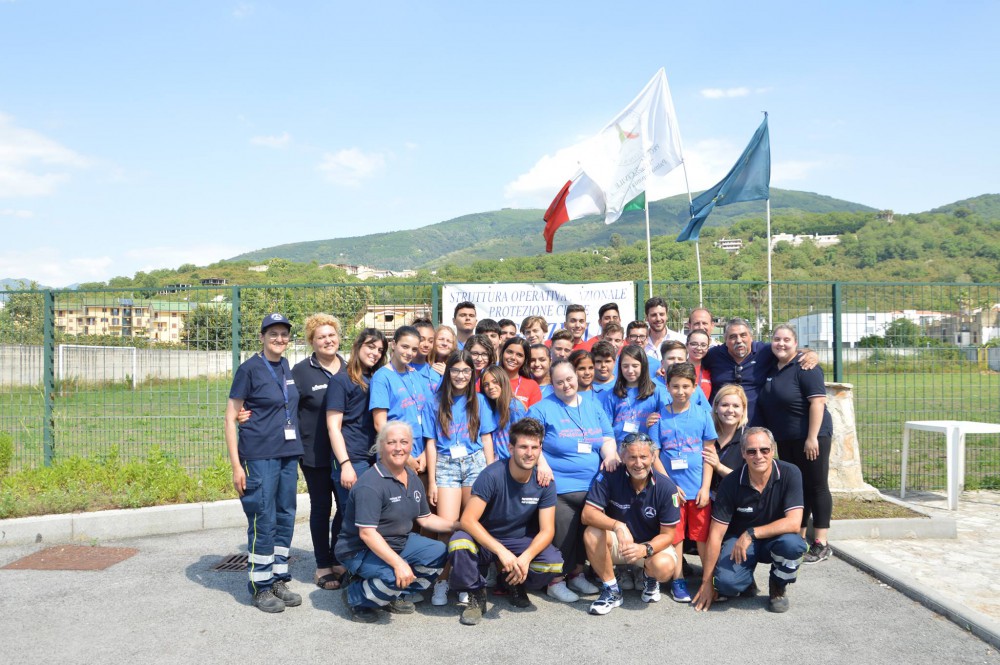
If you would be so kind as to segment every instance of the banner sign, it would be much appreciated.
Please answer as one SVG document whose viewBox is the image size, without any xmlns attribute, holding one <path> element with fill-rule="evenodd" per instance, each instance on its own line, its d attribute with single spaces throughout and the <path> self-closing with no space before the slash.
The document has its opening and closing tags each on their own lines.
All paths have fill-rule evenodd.
<svg viewBox="0 0 1000 665">
<path fill-rule="evenodd" d="M 444 284 L 442 292 L 442 322 L 451 326 L 455 307 L 458 303 L 468 301 L 476 306 L 478 320 L 488 318 L 498 321 L 505 318 L 513 320 L 519 328 L 523 319 L 529 316 L 542 316 L 549 324 L 548 336 L 564 326 L 567 306 L 580 303 L 586 307 L 588 327 L 585 339 L 600 335 L 598 311 L 601 306 L 614 301 L 618 306 L 623 327 L 633 320 L 636 309 L 634 281 L 616 282 L 577 284 L 540 283 L 458 284 Z"/>
</svg>

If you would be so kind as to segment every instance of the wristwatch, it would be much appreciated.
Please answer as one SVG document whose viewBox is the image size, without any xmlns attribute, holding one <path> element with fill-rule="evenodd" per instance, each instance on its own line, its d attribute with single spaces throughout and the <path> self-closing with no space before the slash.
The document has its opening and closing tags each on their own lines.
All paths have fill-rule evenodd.
<svg viewBox="0 0 1000 665">
<path fill-rule="evenodd" d="M 654 549 L 652 545 L 651 544 L 647 542 L 645 545 L 646 554 L 646 558 L 652 557 L 654 553 Z"/>
<path fill-rule="evenodd" d="M 747 529 L 745 533 L 751 538 L 751 541 L 756 541 L 756 537 L 755 532 L 753 527 L 751 527 Z"/>
</svg>

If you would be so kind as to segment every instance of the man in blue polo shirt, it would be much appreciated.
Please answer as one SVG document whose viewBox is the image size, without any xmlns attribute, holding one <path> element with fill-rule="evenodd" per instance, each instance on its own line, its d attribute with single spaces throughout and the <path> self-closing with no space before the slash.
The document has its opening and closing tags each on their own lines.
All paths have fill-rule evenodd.
<svg viewBox="0 0 1000 665">
<path fill-rule="evenodd" d="M 462 529 L 453 535 L 448 546 L 451 566 L 450 583 L 453 589 L 470 591 L 470 602 L 462 614 L 461 623 L 467 625 L 478 624 L 486 608 L 485 581 L 483 571 L 495 561 L 500 574 L 504 574 L 510 590 L 510 602 L 515 607 L 523 609 L 533 607 L 524 590 L 544 587 L 563 570 L 562 554 L 551 544 L 555 531 L 556 488 L 553 482 L 542 488 L 538 483 L 536 467 L 542 450 L 544 427 L 538 420 L 528 417 L 520 420 L 511 427 L 509 437 L 509 459 L 496 461 L 481 472 L 472 488 L 472 495 L 461 517 Z"/>
<path fill-rule="evenodd" d="M 672 546 L 675 528 L 680 519 L 679 499 L 676 485 L 666 476 L 655 472 L 652 467 L 658 453 L 658 445 L 645 433 L 631 433 L 624 438 L 619 453 L 622 463 L 614 472 L 599 472 L 591 483 L 581 520 L 586 527 L 584 538 L 588 558 L 602 585 L 600 596 L 590 606 L 590 614 L 603 615 L 622 604 L 623 598 L 614 573 L 614 564 L 642 566 L 644 574 L 642 601 L 647 603 L 660 601 L 659 582 L 672 579 L 676 564 L 676 555 Z"/>
<path fill-rule="evenodd" d="M 334 553 L 352 576 L 343 593 L 352 620 L 365 623 L 377 621 L 376 608 L 399 614 L 414 613 L 413 603 L 400 597 L 405 592 L 416 593 L 430 588 L 442 570 L 446 556 L 446 549 L 443 543 L 412 532 L 414 521 L 422 528 L 439 533 L 450 533 L 460 526 L 431 513 L 424 487 L 414 471 L 408 466 L 413 442 L 413 429 L 404 421 L 388 421 L 377 436 L 379 461 L 361 476 L 352 488 L 346 504 L 342 530 Z"/>
<path fill-rule="evenodd" d="M 744 464 L 724 478 L 719 488 L 714 505 L 701 587 L 693 600 L 696 611 L 707 611 L 715 599 L 755 592 L 754 571 L 758 562 L 772 564 L 769 579 L 769 611 L 784 612 L 790 607 L 785 593 L 787 584 L 793 583 L 808 546 L 799 533 L 803 507 L 803 492 L 800 472 L 794 465 L 773 459 L 777 444 L 767 428 L 755 427 L 747 429 L 740 443 Z"/>
</svg>

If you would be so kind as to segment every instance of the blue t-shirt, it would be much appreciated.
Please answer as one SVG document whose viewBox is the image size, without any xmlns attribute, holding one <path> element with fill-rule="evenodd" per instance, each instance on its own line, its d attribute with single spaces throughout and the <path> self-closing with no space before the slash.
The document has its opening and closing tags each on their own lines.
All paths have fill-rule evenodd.
<svg viewBox="0 0 1000 665">
<path fill-rule="evenodd" d="M 538 513 L 539 509 L 555 507 L 556 502 L 556 489 L 553 483 L 543 488 L 537 483 L 537 472 L 534 468 L 529 479 L 526 483 L 517 482 L 509 472 L 509 461 L 498 460 L 487 466 L 479 475 L 472 486 L 472 493 L 487 503 L 479 522 L 495 539 L 533 537 L 539 532 Z"/>
<path fill-rule="evenodd" d="M 550 384 L 545 385 L 539 385 L 540 392 L 543 398 L 547 397 L 553 394 L 555 388 Z"/>
<path fill-rule="evenodd" d="M 599 452 L 606 437 L 613 438 L 614 433 L 609 420 L 596 401 L 581 398 L 579 406 L 568 406 L 555 395 L 549 395 L 531 407 L 527 415 L 541 421 L 545 429 L 543 444 L 543 453 L 553 473 L 559 494 L 588 491 L 591 480 L 598 470 L 601 461 Z"/>
<path fill-rule="evenodd" d="M 648 433 L 649 429 L 646 424 L 647 419 L 651 414 L 659 412 L 669 401 L 664 389 L 655 385 L 653 393 L 644 399 L 638 399 L 638 388 L 628 388 L 626 397 L 620 397 L 612 390 L 600 394 L 603 409 L 612 423 L 616 441 L 620 442 L 628 433 L 635 432 Z"/>
<path fill-rule="evenodd" d="M 433 369 L 431 365 L 427 363 L 412 363 L 409 365 L 419 372 L 429 386 L 431 394 L 435 394 L 438 390 L 443 377 L 435 371 Z"/>
<path fill-rule="evenodd" d="M 600 383 L 595 380 L 592 385 L 592 391 L 597 394 L 601 395 L 606 392 L 613 390 L 616 382 L 616 377 L 612 375 L 612 378 L 606 383 Z"/>
<path fill-rule="evenodd" d="M 650 480 L 642 491 L 637 493 L 632 487 L 630 478 L 624 465 L 620 465 L 614 472 L 599 472 L 595 477 L 587 494 L 586 502 L 603 511 L 609 517 L 626 525 L 636 542 L 647 542 L 660 533 L 660 526 L 673 526 L 680 522 L 680 503 L 676 486 L 670 478 L 651 470 Z"/>
<path fill-rule="evenodd" d="M 299 456 L 303 455 L 303 447 L 298 427 L 298 407 L 299 395 L 286 358 L 272 364 L 260 354 L 256 354 L 240 365 L 234 376 L 229 395 L 231 399 L 243 400 L 243 408 L 252 411 L 252 417 L 238 428 L 238 455 L 241 460 L 253 460 Z M 296 432 L 294 440 L 286 440 L 285 432 L 289 419 Z M 287 412 L 282 385 L 288 390 Z"/>
<path fill-rule="evenodd" d="M 368 407 L 369 399 L 369 391 L 351 381 L 346 372 L 341 372 L 330 379 L 326 394 L 325 411 L 336 411 L 343 414 L 341 432 L 345 441 L 347 455 L 352 462 L 370 461 L 372 459 L 371 450 L 374 445 L 376 435 L 372 413 Z M 370 379 L 365 378 L 366 386 L 370 386 Z"/>
<path fill-rule="evenodd" d="M 495 455 L 495 459 L 500 460 L 504 460 L 509 459 L 510 455 L 508 444 L 510 428 L 517 422 L 527 415 L 527 409 L 518 398 L 513 398 L 509 406 L 510 416 L 509 421 L 506 428 L 497 427 L 492 433 L 492 437 Z M 494 413 L 494 418 L 495 422 L 499 422 L 499 416 Z"/>
<path fill-rule="evenodd" d="M 711 414 L 712 410 L 711 404 L 709 400 L 702 390 L 700 386 L 697 386 L 691 396 L 690 402 L 693 407 L 699 408 Z M 672 404 L 673 400 L 672 396 L 662 380 L 657 377 L 659 384 L 663 391 L 665 399 L 665 404 Z"/>
<path fill-rule="evenodd" d="M 702 484 L 702 452 L 704 443 L 718 438 L 710 415 L 702 409 L 690 405 L 685 411 L 677 413 L 669 406 L 660 411 L 661 420 L 650 429 L 650 437 L 661 445 L 660 459 L 669 477 L 683 490 L 686 500 L 694 500 Z"/>
<path fill-rule="evenodd" d="M 414 441 L 411 455 L 418 458 L 424 449 L 424 438 L 432 435 L 432 426 L 427 419 L 432 417 L 427 411 L 427 406 L 430 402 L 430 390 L 427 383 L 419 372 L 410 368 L 404 373 L 399 373 L 390 365 L 386 365 L 375 372 L 370 386 L 369 409 L 383 408 L 387 410 L 387 420 L 405 420 L 413 429 Z"/>
<path fill-rule="evenodd" d="M 451 457 L 451 446 L 460 444 L 464 446 L 466 454 L 471 454 L 482 449 L 481 435 L 489 433 L 496 429 L 496 424 L 492 410 L 483 395 L 476 393 L 479 412 L 479 423 L 478 432 L 470 433 L 466 409 L 467 401 L 466 396 L 458 396 L 454 401 L 451 411 L 452 418 L 448 432 L 443 431 L 437 415 L 439 403 L 437 397 L 434 401 L 432 410 L 426 411 L 431 424 L 431 428 L 428 433 L 428 438 L 433 438 L 436 443 L 436 449 L 439 456 Z"/>
</svg>

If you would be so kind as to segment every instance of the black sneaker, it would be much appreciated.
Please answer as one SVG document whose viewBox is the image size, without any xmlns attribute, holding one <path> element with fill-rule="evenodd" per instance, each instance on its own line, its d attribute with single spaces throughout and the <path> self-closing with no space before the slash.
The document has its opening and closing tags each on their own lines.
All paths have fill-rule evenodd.
<svg viewBox="0 0 1000 665">
<path fill-rule="evenodd" d="M 352 606 L 349 602 L 347 590 L 345 586 L 341 593 L 342 599 L 348 611 L 351 621 L 361 623 L 374 623 L 378 621 L 378 614 L 373 608 L 362 606 Z"/>
<path fill-rule="evenodd" d="M 253 605 L 262 611 L 268 613 L 278 613 L 283 612 L 286 606 L 284 602 L 273 593 L 272 588 L 268 588 L 254 594 L 252 601 Z"/>
<path fill-rule="evenodd" d="M 528 596 L 523 584 L 511 586 L 509 590 L 509 601 L 513 607 L 521 609 L 528 609 L 534 607 Z"/>
<path fill-rule="evenodd" d="M 415 611 L 415 607 L 414 603 L 406 599 L 397 597 L 382 608 L 391 613 L 398 614 L 413 614 Z"/>
<path fill-rule="evenodd" d="M 803 564 L 813 564 L 818 563 L 827 559 L 831 556 L 832 550 L 828 544 L 823 544 L 818 541 L 814 541 L 808 552 L 803 556 Z"/>
<path fill-rule="evenodd" d="M 291 591 L 284 580 L 276 580 L 273 584 L 271 588 L 273 595 L 280 599 L 286 607 L 295 607 L 301 605 L 302 601 L 302 596 Z"/>
<path fill-rule="evenodd" d="M 482 620 L 486 607 L 487 602 L 485 589 L 477 589 L 469 593 L 468 604 L 463 611 L 459 622 L 464 625 L 477 625 Z"/>
<path fill-rule="evenodd" d="M 786 585 L 777 583 L 773 578 L 769 580 L 769 593 L 768 610 L 777 613 L 783 613 L 788 611 L 789 607 L 789 601 L 786 595 Z"/>
</svg>

